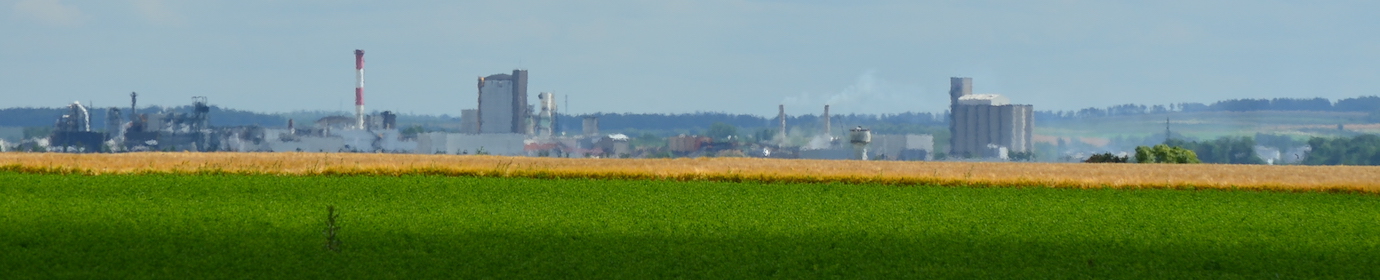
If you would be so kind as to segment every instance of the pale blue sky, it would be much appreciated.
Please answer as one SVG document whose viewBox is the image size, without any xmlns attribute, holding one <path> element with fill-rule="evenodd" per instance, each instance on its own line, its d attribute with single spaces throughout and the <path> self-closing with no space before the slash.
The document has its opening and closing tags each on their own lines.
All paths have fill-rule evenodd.
<svg viewBox="0 0 1380 280">
<path fill-rule="evenodd" d="M 627 112 L 676 113 L 706 111 L 775 115 L 776 105 L 785 103 L 790 114 L 816 113 L 827 102 L 841 113 L 939 112 L 946 108 L 949 76 L 973 76 L 977 93 L 998 93 L 1045 111 L 1131 103 L 1207 102 L 1236 98 L 1323 97 L 1332 99 L 1380 94 L 1380 1 L 717 1 L 477 1 L 247 0 L 225 1 L 120 0 L 0 0 L 0 107 L 28 106 L 55 107 L 77 100 L 101 106 L 128 106 L 128 91 L 139 91 L 142 104 L 183 105 L 199 94 L 219 106 L 270 112 L 349 109 L 353 96 L 353 49 L 367 50 L 367 109 L 458 115 L 461 108 L 475 108 L 475 77 L 523 68 L 530 70 L 532 99 L 540 90 L 570 96 L 570 112 Z"/>
</svg>

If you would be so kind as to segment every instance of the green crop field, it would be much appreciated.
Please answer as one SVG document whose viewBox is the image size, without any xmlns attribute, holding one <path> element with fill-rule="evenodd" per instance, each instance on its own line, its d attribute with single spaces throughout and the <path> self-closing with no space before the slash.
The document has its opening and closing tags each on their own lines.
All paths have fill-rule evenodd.
<svg viewBox="0 0 1380 280">
<path fill-rule="evenodd" d="M 1380 198 L 1372 194 L 1201 190 L 1145 190 L 891 186 L 847 184 L 785 184 L 407 176 L 131 175 L 71 176 L 0 172 L 0 279 L 61 278 L 301 278 L 321 279 L 436 278 L 791 278 L 1202 278 L 1221 279 L 1374 278 L 1380 275 Z M 324 250 L 327 205 L 338 209 L 340 252 Z"/>
</svg>

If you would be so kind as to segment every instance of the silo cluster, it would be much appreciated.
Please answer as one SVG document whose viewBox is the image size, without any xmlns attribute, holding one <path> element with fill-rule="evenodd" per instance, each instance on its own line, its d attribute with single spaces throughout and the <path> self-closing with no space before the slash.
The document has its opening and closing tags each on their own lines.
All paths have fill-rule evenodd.
<svg viewBox="0 0 1380 280">
<path fill-rule="evenodd" d="M 1007 152 L 1026 152 L 1033 151 L 1032 139 L 1034 122 L 1032 105 L 1012 105 L 1006 97 L 996 94 L 972 94 L 972 79 L 955 77 L 951 79 L 951 123 L 950 154 L 959 157 L 993 157 L 1004 158 Z"/>
</svg>

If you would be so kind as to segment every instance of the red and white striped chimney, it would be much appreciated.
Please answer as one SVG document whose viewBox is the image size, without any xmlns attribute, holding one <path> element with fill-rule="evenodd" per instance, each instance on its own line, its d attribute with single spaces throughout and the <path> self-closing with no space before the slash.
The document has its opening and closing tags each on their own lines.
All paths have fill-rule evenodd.
<svg viewBox="0 0 1380 280">
<path fill-rule="evenodd" d="M 356 58 L 357 82 L 357 86 L 355 92 L 355 100 L 357 120 L 357 129 L 365 129 L 364 104 L 363 94 L 364 84 L 364 51 L 356 49 L 354 53 Z"/>
</svg>

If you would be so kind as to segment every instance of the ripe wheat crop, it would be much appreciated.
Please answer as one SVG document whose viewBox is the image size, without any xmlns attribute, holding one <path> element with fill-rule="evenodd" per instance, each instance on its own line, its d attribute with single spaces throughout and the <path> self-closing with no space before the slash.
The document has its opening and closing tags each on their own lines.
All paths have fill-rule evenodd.
<svg viewBox="0 0 1380 280">
<path fill-rule="evenodd" d="M 822 182 L 870 183 L 898 185 L 986 186 L 1085 188 L 1207 188 L 1306 191 L 1347 191 L 1380 192 L 1380 167 L 1360 166 L 1310 166 L 1127 164 L 944 162 L 847 161 L 758 159 L 752 158 L 614 159 L 581 159 L 481 156 L 325 153 L 144 153 L 108 154 L 0 153 L 0 169 L 29 173 L 115 174 L 175 173 L 182 174 L 356 175 L 436 175 L 502 177 L 688 180 L 801 183 Z"/>
</svg>

